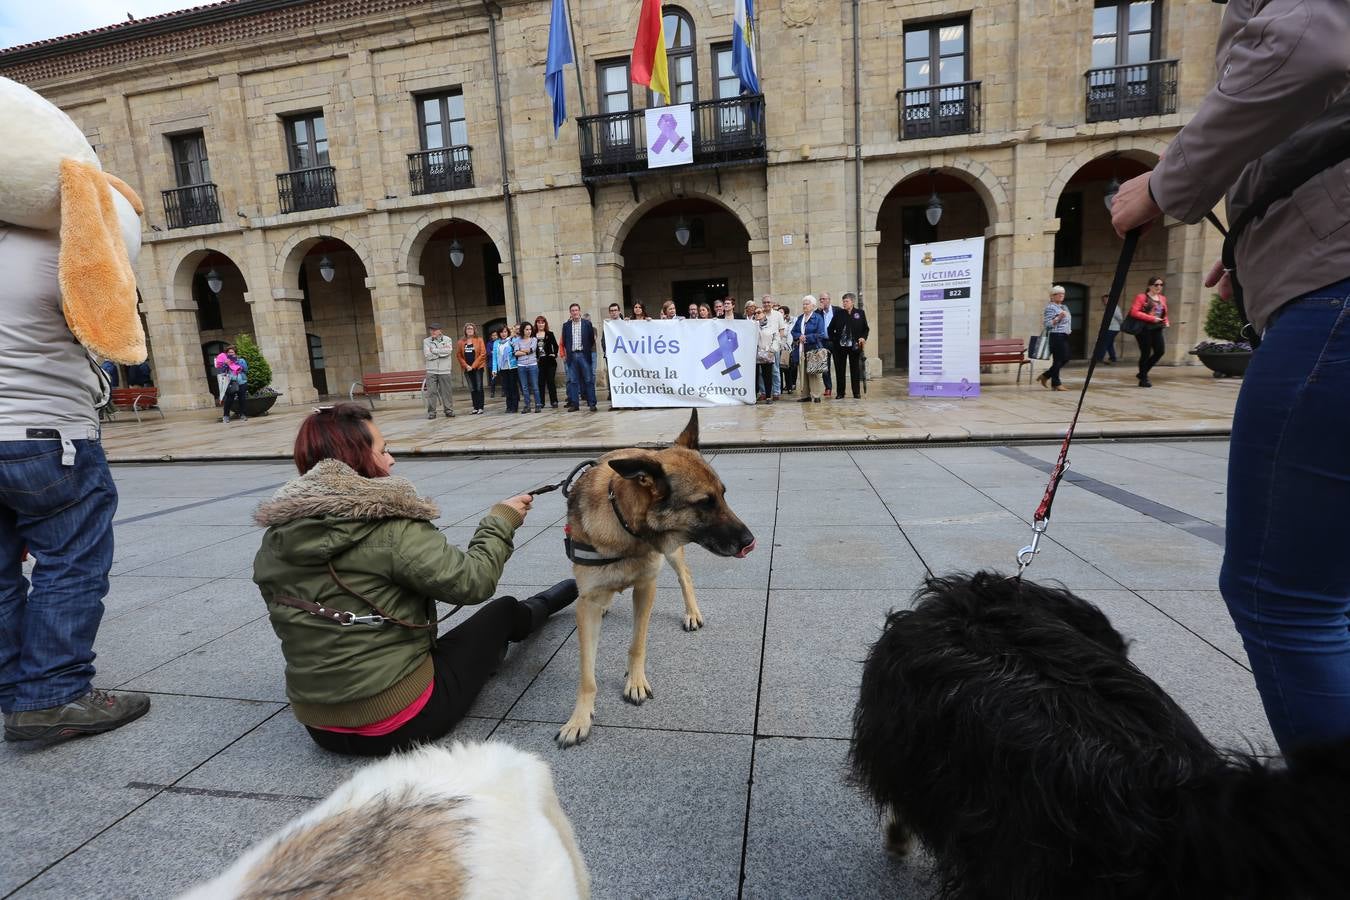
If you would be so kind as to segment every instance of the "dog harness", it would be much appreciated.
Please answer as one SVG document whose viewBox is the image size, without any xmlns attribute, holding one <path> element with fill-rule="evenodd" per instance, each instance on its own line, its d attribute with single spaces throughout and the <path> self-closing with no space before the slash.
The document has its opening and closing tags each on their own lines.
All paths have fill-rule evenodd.
<svg viewBox="0 0 1350 900">
<path fill-rule="evenodd" d="M 571 524 L 564 526 L 564 547 L 567 558 L 575 564 L 586 566 L 603 566 L 625 561 L 625 556 L 604 556 L 594 546 L 575 539 L 571 536 Z M 569 499 L 573 483 L 583 472 L 597 464 L 595 459 L 580 462 L 562 481 L 528 491 L 530 496 L 536 496 L 561 488 L 564 497 Z M 644 536 L 630 526 L 619 509 L 615 495 L 611 487 L 608 493 L 608 499 L 612 509 L 621 527 L 631 536 L 639 540 L 648 540 Z"/>
</svg>

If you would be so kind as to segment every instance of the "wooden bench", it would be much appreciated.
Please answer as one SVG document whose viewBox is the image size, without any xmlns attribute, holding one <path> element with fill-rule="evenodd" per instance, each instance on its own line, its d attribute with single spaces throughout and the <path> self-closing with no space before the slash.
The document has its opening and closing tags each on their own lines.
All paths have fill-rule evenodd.
<svg viewBox="0 0 1350 900">
<path fill-rule="evenodd" d="M 423 392 L 425 388 L 426 373 L 420 371 L 412 371 L 384 373 L 380 372 L 363 374 L 362 381 L 352 383 L 349 393 L 349 399 L 354 401 L 358 387 L 365 396 L 374 410 L 373 395 L 406 392 Z"/>
<path fill-rule="evenodd" d="M 1026 345 L 1019 339 L 1012 338 L 1008 339 L 993 339 L 981 340 L 979 346 L 979 366 L 1001 364 L 1017 364 L 1017 382 L 1020 383 L 1021 369 L 1025 364 L 1033 367 L 1028 377 L 1034 376 L 1034 362 L 1026 356 Z"/>
<path fill-rule="evenodd" d="M 130 409 L 135 415 L 139 424 L 141 418 L 140 413 L 152 409 L 164 417 L 163 411 L 158 408 L 158 389 L 154 387 L 126 387 L 111 389 L 109 413 L 113 413 L 115 409 Z"/>
</svg>

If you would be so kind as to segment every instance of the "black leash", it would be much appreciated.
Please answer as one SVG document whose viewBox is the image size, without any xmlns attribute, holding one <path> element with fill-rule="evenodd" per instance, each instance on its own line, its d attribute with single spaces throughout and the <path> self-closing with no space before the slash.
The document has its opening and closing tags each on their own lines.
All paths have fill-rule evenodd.
<svg viewBox="0 0 1350 900">
<path fill-rule="evenodd" d="M 561 488 L 564 498 L 569 498 L 572 484 L 577 477 L 586 469 L 596 464 L 596 460 L 592 459 L 578 464 L 566 477 L 555 483 L 545 485 L 534 489 L 527 492 L 529 496 L 538 496 Z"/>
<path fill-rule="evenodd" d="M 1056 494 L 1068 464 L 1068 453 L 1089 386 L 1098 361 L 1095 349 L 1091 355 L 1074 414 L 1060 449 L 1059 455 L 1043 496 L 1034 514 L 1032 527 L 1033 533 L 1032 542 L 1017 552 L 1018 571 L 1016 576 L 1018 580 L 1039 551 L 1039 541 L 1046 530 Z M 1125 283 L 1141 232 L 1138 227 L 1126 234 L 1113 279 L 1107 305 L 1104 311 L 1095 348 L 1106 339 L 1113 318 L 1124 290 Z"/>
</svg>

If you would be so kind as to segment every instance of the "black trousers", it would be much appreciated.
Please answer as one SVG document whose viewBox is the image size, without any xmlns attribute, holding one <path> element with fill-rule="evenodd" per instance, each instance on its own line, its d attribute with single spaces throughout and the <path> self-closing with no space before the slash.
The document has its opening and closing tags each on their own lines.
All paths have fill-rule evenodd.
<svg viewBox="0 0 1350 900">
<path fill-rule="evenodd" d="M 480 368 L 466 371 L 465 376 L 468 382 L 470 390 L 473 409 L 479 410 L 484 408 L 484 397 L 483 384 L 484 370 Z"/>
<path fill-rule="evenodd" d="M 415 717 L 393 732 L 382 736 L 363 736 L 306 728 L 317 745 L 332 752 L 358 756 L 383 756 L 410 748 L 417 743 L 437 740 L 445 735 L 462 719 L 486 681 L 498 668 L 509 637 L 518 625 L 518 601 L 510 596 L 491 600 L 466 621 L 439 637 L 432 652 L 434 666 L 433 691 L 427 703 Z"/>
<path fill-rule="evenodd" d="M 1063 366 L 1068 363 L 1070 355 L 1069 348 L 1069 335 L 1060 333 L 1050 333 L 1049 339 L 1053 363 L 1046 373 L 1054 387 L 1061 385 L 1060 373 Z"/>
<path fill-rule="evenodd" d="M 518 373 L 516 368 L 500 369 L 497 376 L 499 384 L 503 389 L 506 402 L 506 411 L 513 413 L 518 411 L 520 388 Z"/>
<path fill-rule="evenodd" d="M 794 364 L 780 366 L 781 387 L 784 392 L 790 392 L 795 391 L 797 378 L 797 366 Z"/>
<path fill-rule="evenodd" d="M 1150 371 L 1164 355 L 1165 349 L 1164 329 L 1159 328 L 1154 330 L 1146 330 L 1135 335 L 1140 353 L 1138 368 L 1139 377 L 1146 377 Z"/>
<path fill-rule="evenodd" d="M 541 393 L 547 396 L 549 404 L 553 407 L 557 407 L 558 403 L 557 387 L 555 380 L 557 369 L 557 357 L 541 357 L 538 362 Z"/>
<path fill-rule="evenodd" d="M 228 386 L 222 402 L 222 417 L 229 417 L 231 404 L 235 405 L 238 416 L 243 417 L 245 414 L 244 401 L 246 397 L 247 385 L 232 381 Z"/>
<path fill-rule="evenodd" d="M 839 385 L 835 396 L 840 397 L 844 396 L 845 373 L 847 368 L 851 376 L 851 385 L 852 395 L 856 400 L 861 398 L 861 370 L 862 354 L 861 349 L 857 347 L 845 348 L 837 346 L 831 350 L 835 372 L 835 384 Z"/>
</svg>

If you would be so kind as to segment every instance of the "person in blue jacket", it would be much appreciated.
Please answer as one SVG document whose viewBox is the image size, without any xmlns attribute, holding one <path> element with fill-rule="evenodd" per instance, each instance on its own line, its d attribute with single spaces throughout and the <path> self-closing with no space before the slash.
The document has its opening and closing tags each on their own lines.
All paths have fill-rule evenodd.
<svg viewBox="0 0 1350 900">
<path fill-rule="evenodd" d="M 802 314 L 794 321 L 791 331 L 791 336 L 796 347 L 796 354 L 799 358 L 799 369 L 803 394 L 799 402 L 820 402 L 820 396 L 812 397 L 812 378 L 820 382 L 823 370 L 813 373 L 808 370 L 808 356 L 814 351 L 824 351 L 826 334 L 823 317 L 817 307 L 817 299 L 811 295 L 805 295 L 802 301 Z"/>
</svg>

